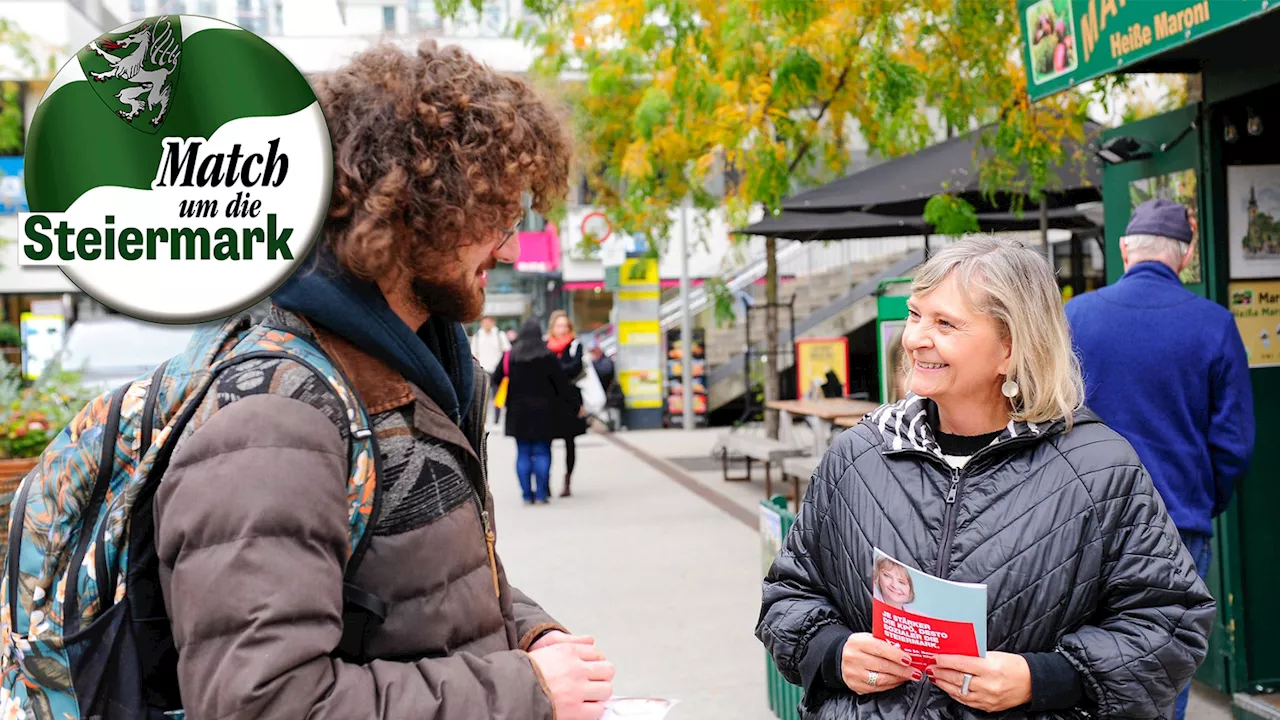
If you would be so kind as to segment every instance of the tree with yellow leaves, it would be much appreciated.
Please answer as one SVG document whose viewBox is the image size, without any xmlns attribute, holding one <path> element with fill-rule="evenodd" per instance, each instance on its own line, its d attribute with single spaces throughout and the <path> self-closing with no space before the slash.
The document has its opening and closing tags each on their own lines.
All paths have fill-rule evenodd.
<svg viewBox="0 0 1280 720">
<path fill-rule="evenodd" d="M 754 203 L 773 213 L 794 190 L 838 177 L 848 167 L 851 133 L 859 133 L 873 153 L 887 157 L 919 149 L 950 132 L 998 121 L 998 131 L 985 134 L 992 157 L 982 168 L 983 189 L 1022 192 L 1034 198 L 1045 188 L 1050 169 L 1068 161 L 1061 149 L 1068 137 L 1080 140 L 1086 97 L 1073 91 L 1033 106 L 1027 99 L 1016 0 L 541 0 L 534 7 L 546 21 L 526 35 L 542 50 L 536 69 L 561 82 L 573 108 L 582 160 L 590 185 L 615 226 L 643 236 L 656 248 L 667 234 L 670 210 L 689 198 L 700 209 L 726 208 L 732 221 L 742 222 Z M 770 312 L 766 321 L 765 398 L 777 398 L 777 314 Z M 930 222 L 962 230 L 971 214 L 961 202 L 943 201 L 930 208 Z M 776 303 L 777 287 L 774 239 L 768 239 L 767 298 Z M 730 180 L 721 194 L 708 188 L 712 174 L 727 169 Z M 767 414 L 769 434 L 776 437 L 776 413 Z"/>
</svg>

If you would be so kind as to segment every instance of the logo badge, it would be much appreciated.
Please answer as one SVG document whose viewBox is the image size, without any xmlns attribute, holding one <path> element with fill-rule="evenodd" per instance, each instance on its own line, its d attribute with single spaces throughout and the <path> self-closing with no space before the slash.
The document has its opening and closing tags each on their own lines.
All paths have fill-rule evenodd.
<svg viewBox="0 0 1280 720">
<path fill-rule="evenodd" d="M 146 320 L 175 323 L 199 323 L 238 313 L 267 297 L 303 263 L 323 227 L 332 183 L 332 150 L 324 115 L 312 89 L 298 69 L 271 44 L 249 31 L 215 19 L 189 15 L 162 15 L 124 25 L 91 41 L 55 75 L 33 116 L 26 146 L 25 183 L 29 212 L 19 213 L 19 265 L 59 267 L 83 292 L 119 312 Z"/>
<path fill-rule="evenodd" d="M 159 130 L 166 118 L 174 89 L 178 81 L 182 52 L 182 31 L 179 16 L 170 15 L 149 18 L 130 30 L 105 33 L 78 53 L 79 63 L 101 100 L 123 120 L 142 132 L 153 134 Z"/>
</svg>

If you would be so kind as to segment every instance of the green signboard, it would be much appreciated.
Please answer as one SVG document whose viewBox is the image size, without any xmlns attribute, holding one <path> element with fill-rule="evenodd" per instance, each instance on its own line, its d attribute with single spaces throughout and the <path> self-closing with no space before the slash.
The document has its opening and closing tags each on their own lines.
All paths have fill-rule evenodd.
<svg viewBox="0 0 1280 720">
<path fill-rule="evenodd" d="M 1028 72 L 1028 92 L 1034 101 L 1088 80 L 1117 71 L 1209 34 L 1280 7 L 1280 3 L 1257 0 L 1019 0 L 1019 11 L 1023 25 L 1025 61 Z"/>
</svg>

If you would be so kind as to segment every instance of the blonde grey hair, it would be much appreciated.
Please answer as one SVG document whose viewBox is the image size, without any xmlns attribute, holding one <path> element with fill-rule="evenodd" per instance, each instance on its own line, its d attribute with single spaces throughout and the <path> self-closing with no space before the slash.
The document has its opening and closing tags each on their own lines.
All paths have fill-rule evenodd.
<svg viewBox="0 0 1280 720">
<path fill-rule="evenodd" d="M 1179 270 L 1189 245 L 1178 240 L 1156 235 L 1144 234 L 1125 235 L 1120 240 L 1127 247 L 1129 263 L 1134 264 L 1141 261 L 1154 260 L 1170 266 L 1175 272 Z"/>
<path fill-rule="evenodd" d="M 1014 420 L 1039 423 L 1062 419 L 1071 427 L 1074 412 L 1083 404 L 1084 390 L 1079 362 L 1074 352 L 1060 294 L 1053 271 L 1042 255 L 1018 242 L 987 235 L 971 235 L 943 250 L 922 266 L 913 277 L 912 295 L 926 295 L 953 275 L 965 299 L 973 309 L 998 321 L 1012 348 L 1007 378 L 1018 383 L 1019 393 L 1011 402 L 1011 416 Z"/>
</svg>

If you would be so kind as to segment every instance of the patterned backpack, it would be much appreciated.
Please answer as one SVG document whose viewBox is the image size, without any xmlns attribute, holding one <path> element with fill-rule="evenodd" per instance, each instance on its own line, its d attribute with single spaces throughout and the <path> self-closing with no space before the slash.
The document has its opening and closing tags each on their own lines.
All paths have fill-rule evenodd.
<svg viewBox="0 0 1280 720">
<path fill-rule="evenodd" d="M 177 679 L 177 657 L 161 591 L 154 532 L 153 497 L 184 425 L 190 421 L 221 370 L 243 361 L 259 358 L 290 358 L 309 368 L 342 402 L 350 421 L 348 490 L 350 537 L 346 579 L 353 577 L 364 551 L 366 532 L 375 506 L 379 456 L 366 411 L 337 366 L 306 338 L 265 324 L 252 325 L 247 314 L 197 334 L 186 350 L 151 373 L 89 402 L 44 451 L 36 468 L 23 480 L 13 504 L 0 595 L 0 717 L 45 720 L 183 718 Z M 359 658 L 364 627 L 380 621 L 385 607 L 378 599 L 348 584 L 344 588 L 344 633 L 337 655 Z"/>
</svg>

